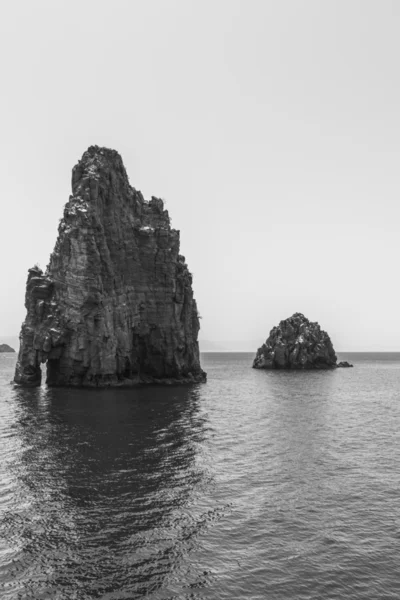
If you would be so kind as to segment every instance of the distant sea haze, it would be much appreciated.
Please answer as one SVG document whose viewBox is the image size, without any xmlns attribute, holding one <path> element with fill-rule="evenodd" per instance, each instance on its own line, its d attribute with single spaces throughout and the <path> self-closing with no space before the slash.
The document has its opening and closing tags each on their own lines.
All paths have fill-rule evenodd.
<svg viewBox="0 0 400 600">
<path fill-rule="evenodd" d="M 201 352 L 251 352 L 255 354 L 257 350 L 264 343 L 268 336 L 268 331 L 265 336 L 266 337 L 255 340 L 221 340 L 215 341 L 207 339 L 201 339 L 201 333 L 200 335 L 199 344 Z M 383 348 L 374 349 L 370 350 L 366 349 L 351 350 L 351 352 L 361 353 L 364 352 L 374 353 L 379 352 L 396 352 L 400 351 L 400 342 L 398 346 L 392 349 L 383 347 Z M 334 343 L 336 354 L 340 354 L 349 352 L 349 349 L 337 350 Z"/>
<path fill-rule="evenodd" d="M 199 339 L 200 352 L 246 352 L 255 354 L 257 350 L 265 341 L 268 335 L 267 331 L 265 337 L 257 340 L 219 340 L 215 341 L 206 339 Z M 11 336 L 0 336 L 0 343 L 4 343 L 8 344 L 18 352 L 19 346 L 19 338 L 17 335 Z M 396 352 L 399 348 L 394 348 L 393 350 L 387 349 L 382 349 L 383 352 Z M 340 350 L 336 350 L 337 354 L 341 352 Z M 346 353 L 346 350 L 341 351 Z"/>
<path fill-rule="evenodd" d="M 257 348 L 261 346 L 265 341 L 265 339 L 260 341 L 258 340 L 254 341 L 242 340 L 227 340 L 217 341 L 205 340 L 199 339 L 199 344 L 201 352 L 256 352 Z"/>
<path fill-rule="evenodd" d="M 255 354 L 258 348 L 265 342 L 266 338 L 259 340 L 225 340 L 219 341 L 203 340 L 199 339 L 200 352 L 251 352 Z M 0 343 L 5 343 L 9 345 L 18 352 L 19 346 L 19 336 L 0 336 Z"/>
</svg>

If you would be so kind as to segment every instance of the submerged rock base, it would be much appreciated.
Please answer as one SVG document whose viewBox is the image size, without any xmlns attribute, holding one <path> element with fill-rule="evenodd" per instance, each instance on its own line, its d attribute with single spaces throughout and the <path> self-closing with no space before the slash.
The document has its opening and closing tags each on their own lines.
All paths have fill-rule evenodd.
<svg viewBox="0 0 400 600">
<path fill-rule="evenodd" d="M 263 346 L 259 348 L 253 363 L 253 368 L 262 369 L 332 369 L 340 367 L 352 367 L 348 362 L 337 363 L 337 358 L 332 343 L 328 334 L 320 328 L 319 323 L 311 322 L 301 313 L 296 313 L 291 317 L 280 322 L 278 326 L 272 329 L 268 338 Z"/>
<path fill-rule="evenodd" d="M 183 256 L 179 254 L 179 231 L 171 229 L 169 216 L 161 199 L 154 198 L 147 202 L 140 192 L 131 187 L 121 158 L 116 151 L 92 146 L 72 171 L 72 195 L 65 207 L 56 244 L 45 274 L 36 266 L 29 270 L 25 298 L 27 315 L 20 334 L 20 348 L 14 381 L 24 386 L 38 386 L 41 382 L 41 363 L 47 363 L 46 383 L 51 386 L 118 387 L 149 383 L 189 383 L 205 381 L 206 375 L 200 367 L 198 341 L 199 317 L 192 289 L 192 278 Z"/>
</svg>

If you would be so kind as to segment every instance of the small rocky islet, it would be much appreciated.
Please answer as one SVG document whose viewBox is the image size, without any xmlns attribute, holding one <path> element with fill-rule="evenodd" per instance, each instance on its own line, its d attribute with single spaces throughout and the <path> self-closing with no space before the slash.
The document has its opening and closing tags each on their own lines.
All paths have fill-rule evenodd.
<svg viewBox="0 0 400 600">
<path fill-rule="evenodd" d="M 259 348 L 253 363 L 253 368 L 260 369 L 275 369 L 292 370 L 333 369 L 340 367 L 353 367 L 346 361 L 338 362 L 329 334 L 321 329 L 319 323 L 310 321 L 301 313 L 295 313 L 290 317 L 280 322 L 278 326 L 274 327 L 265 343 Z"/>
<path fill-rule="evenodd" d="M 0 353 L 15 353 L 15 350 L 7 344 L 0 344 Z"/>
<path fill-rule="evenodd" d="M 183 383 L 204 382 L 207 376 L 200 366 L 198 336 L 200 325 L 196 302 L 193 295 L 192 278 L 184 257 L 180 253 L 180 232 L 171 228 L 169 214 L 160 198 L 153 197 L 148 202 L 140 192 L 131 186 L 121 156 L 114 150 L 91 145 L 72 171 L 72 192 L 59 225 L 57 240 L 46 272 L 35 266 L 28 271 L 25 300 L 27 314 L 20 333 L 20 347 L 14 381 L 22 386 L 38 386 L 41 382 L 41 363 L 47 363 L 46 383 L 50 386 L 105 387 L 114 386 L 130 386 L 147 383 Z"/>
</svg>

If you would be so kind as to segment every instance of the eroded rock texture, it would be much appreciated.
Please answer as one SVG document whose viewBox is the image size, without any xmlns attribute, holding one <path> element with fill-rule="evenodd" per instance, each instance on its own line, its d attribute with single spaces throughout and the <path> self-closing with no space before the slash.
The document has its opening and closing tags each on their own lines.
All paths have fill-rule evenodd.
<svg viewBox="0 0 400 600">
<path fill-rule="evenodd" d="M 47 384 L 54 386 L 94 386 L 133 385 L 137 383 L 205 381 L 205 374 L 200 368 L 198 343 L 199 317 L 192 289 L 192 277 L 183 258 L 179 253 L 179 231 L 171 229 L 169 216 L 160 199 L 154 197 L 147 203 L 140 192 L 131 187 L 121 158 L 116 151 L 95 146 L 88 149 L 72 172 L 72 195 L 65 207 L 56 244 L 45 274 L 37 266 L 29 270 L 25 302 L 27 315 L 20 334 L 20 350 L 14 381 L 23 385 L 39 385 L 41 381 L 41 363 L 47 362 Z"/>
<path fill-rule="evenodd" d="M 353 366 L 346 363 L 337 363 L 337 358 L 332 343 L 328 334 L 320 328 L 319 323 L 311 322 L 301 313 L 295 313 L 292 317 L 281 321 L 278 326 L 272 329 L 268 338 L 262 347 L 258 349 L 256 357 L 253 363 L 253 368 L 266 369 L 327 369 L 342 366 Z"/>
</svg>

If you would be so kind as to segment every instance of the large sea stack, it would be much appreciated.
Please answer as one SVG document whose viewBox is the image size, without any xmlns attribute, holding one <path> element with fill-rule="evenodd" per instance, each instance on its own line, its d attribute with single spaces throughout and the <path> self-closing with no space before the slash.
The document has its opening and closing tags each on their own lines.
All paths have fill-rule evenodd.
<svg viewBox="0 0 400 600">
<path fill-rule="evenodd" d="M 264 369 L 329 369 L 339 367 L 348 367 L 353 366 L 346 362 L 337 363 L 337 358 L 332 343 L 328 334 L 322 330 L 317 322 L 310 322 L 302 313 L 296 313 L 289 318 L 280 322 L 278 326 L 272 329 L 268 338 L 261 348 L 259 348 L 253 363 L 253 368 Z"/>
<path fill-rule="evenodd" d="M 51 386 L 127 386 L 143 383 L 203 382 L 206 377 L 200 366 L 198 345 L 199 317 L 192 289 L 192 277 L 183 257 L 179 253 L 179 231 L 171 229 L 169 216 L 161 199 L 154 198 L 147 202 L 140 192 L 131 187 L 120 155 L 114 150 L 91 146 L 72 171 L 72 191 L 58 229 L 59 235 L 46 272 L 36 266 L 29 270 L 25 298 L 27 315 L 20 334 L 20 348 L 14 382 L 28 386 L 36 386 L 41 384 L 41 363 L 47 363 L 47 384 Z"/>
</svg>

